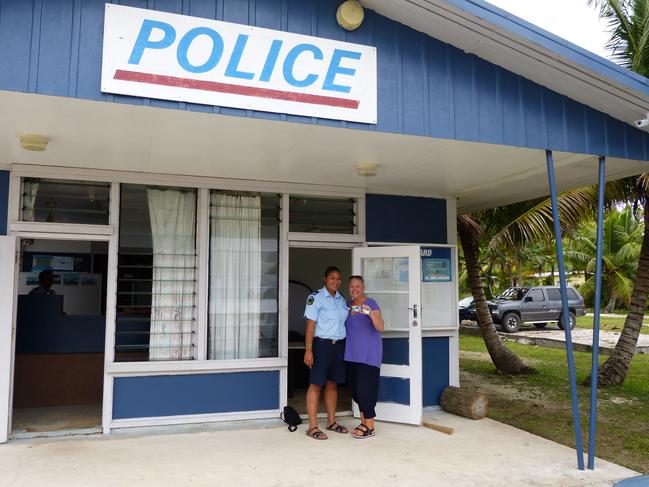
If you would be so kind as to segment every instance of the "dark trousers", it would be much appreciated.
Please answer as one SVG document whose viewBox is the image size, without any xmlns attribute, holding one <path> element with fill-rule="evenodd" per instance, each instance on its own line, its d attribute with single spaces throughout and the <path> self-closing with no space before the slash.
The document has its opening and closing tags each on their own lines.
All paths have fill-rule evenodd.
<svg viewBox="0 0 649 487">
<path fill-rule="evenodd" d="M 377 403 L 380 369 L 377 367 L 361 363 L 350 362 L 346 362 L 348 375 L 348 385 L 351 397 L 359 406 L 360 411 L 363 413 L 364 418 L 371 419 L 376 416 L 375 407 Z"/>
</svg>

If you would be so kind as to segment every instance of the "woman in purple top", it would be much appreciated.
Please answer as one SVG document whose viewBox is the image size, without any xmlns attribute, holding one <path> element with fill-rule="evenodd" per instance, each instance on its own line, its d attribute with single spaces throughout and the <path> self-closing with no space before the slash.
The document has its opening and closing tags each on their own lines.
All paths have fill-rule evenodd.
<svg viewBox="0 0 649 487">
<path fill-rule="evenodd" d="M 353 430 L 352 434 L 355 438 L 364 439 L 375 435 L 374 428 L 375 408 L 378 396 L 379 375 L 382 358 L 382 343 L 381 332 L 384 328 L 384 324 L 379 306 L 376 301 L 364 294 L 364 279 L 360 276 L 351 276 L 349 280 L 349 293 L 352 299 L 349 304 L 350 311 L 346 321 L 346 338 L 344 359 L 347 363 L 348 377 L 348 384 L 351 396 L 358 405 L 361 413 L 361 424 Z"/>
</svg>

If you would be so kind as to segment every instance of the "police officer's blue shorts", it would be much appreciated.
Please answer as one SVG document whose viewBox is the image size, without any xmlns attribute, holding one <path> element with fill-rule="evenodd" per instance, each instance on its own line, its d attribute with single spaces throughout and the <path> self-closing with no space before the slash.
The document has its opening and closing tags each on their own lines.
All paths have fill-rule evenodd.
<svg viewBox="0 0 649 487">
<path fill-rule="evenodd" d="M 337 340 L 335 344 L 330 340 L 314 337 L 313 346 L 313 355 L 314 359 L 312 368 L 310 370 L 309 383 L 317 385 L 324 386 L 327 381 L 331 381 L 341 384 L 346 382 L 346 368 L 344 358 L 345 340 Z"/>
</svg>

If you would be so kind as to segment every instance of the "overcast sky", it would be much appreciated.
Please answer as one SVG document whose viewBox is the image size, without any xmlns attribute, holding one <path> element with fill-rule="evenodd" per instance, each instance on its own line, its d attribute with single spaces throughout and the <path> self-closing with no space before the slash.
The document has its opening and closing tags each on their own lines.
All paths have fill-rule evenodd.
<svg viewBox="0 0 649 487">
<path fill-rule="evenodd" d="M 501 8 L 536 25 L 601 56 L 608 57 L 605 47 L 608 37 L 606 33 L 606 24 L 599 19 L 596 9 L 587 5 L 587 0 L 487 0 L 488 2 Z"/>
</svg>

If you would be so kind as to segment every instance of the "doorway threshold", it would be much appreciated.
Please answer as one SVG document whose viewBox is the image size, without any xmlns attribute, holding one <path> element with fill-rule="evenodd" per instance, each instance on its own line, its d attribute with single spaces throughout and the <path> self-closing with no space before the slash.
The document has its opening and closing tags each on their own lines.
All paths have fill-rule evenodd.
<svg viewBox="0 0 649 487">
<path fill-rule="evenodd" d="M 349 410 L 345 410 L 343 411 L 336 411 L 336 417 L 352 417 L 353 415 L 353 411 Z M 317 419 L 326 419 L 327 417 L 327 413 L 325 412 L 321 412 L 316 415 Z M 308 420 L 308 414 L 304 413 L 305 414 L 300 414 L 300 418 L 304 420 Z"/>
<path fill-rule="evenodd" d="M 22 439 L 45 438 L 51 438 L 73 436 L 86 436 L 90 435 L 101 434 L 102 430 L 101 426 L 86 428 L 70 429 L 47 431 L 33 431 L 21 430 L 12 432 L 9 438 L 12 439 Z"/>
</svg>

